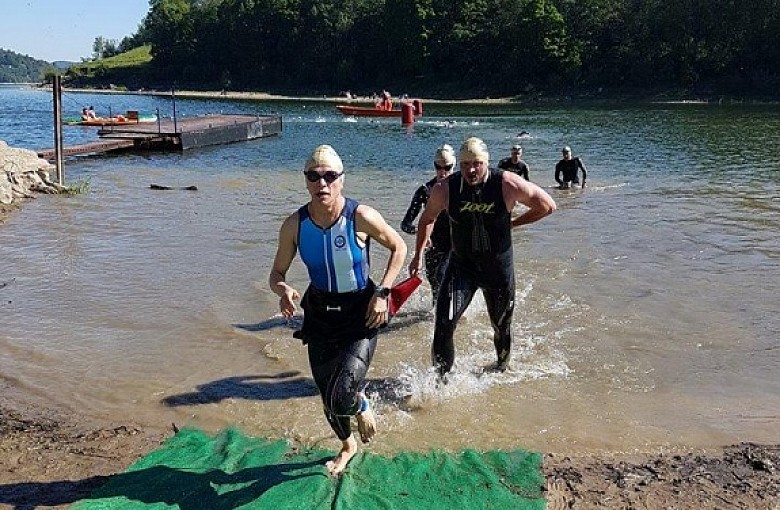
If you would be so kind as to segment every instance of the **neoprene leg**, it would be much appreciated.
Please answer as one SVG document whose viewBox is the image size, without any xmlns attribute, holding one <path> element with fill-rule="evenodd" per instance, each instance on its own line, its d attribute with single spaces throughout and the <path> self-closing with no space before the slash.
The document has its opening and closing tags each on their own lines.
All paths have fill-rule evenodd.
<svg viewBox="0 0 780 510">
<path fill-rule="evenodd" d="M 506 287 L 485 289 L 483 287 L 483 294 L 493 330 L 494 330 L 494 344 L 497 356 L 497 367 L 502 370 L 506 368 L 510 359 L 512 339 L 511 334 L 511 326 L 515 301 L 514 297 L 515 291 L 514 279 Z"/>
<path fill-rule="evenodd" d="M 436 304 L 436 316 L 432 352 L 433 363 L 440 375 L 444 375 L 451 370 L 454 363 L 455 355 L 454 342 L 453 338 L 457 323 L 469 305 L 477 289 L 477 285 L 472 279 L 465 277 L 452 261 L 446 269 Z"/>
<path fill-rule="evenodd" d="M 343 441 L 351 436 L 350 417 L 355 415 L 359 409 L 358 392 L 362 387 L 376 347 L 377 337 L 352 342 L 308 344 L 309 357 L 312 374 L 321 394 L 326 418 L 339 439 Z"/>
</svg>

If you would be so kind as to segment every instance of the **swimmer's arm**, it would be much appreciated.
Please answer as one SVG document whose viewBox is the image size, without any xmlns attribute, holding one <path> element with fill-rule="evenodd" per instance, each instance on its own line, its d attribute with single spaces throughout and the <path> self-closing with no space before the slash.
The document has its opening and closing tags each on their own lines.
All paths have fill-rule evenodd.
<svg viewBox="0 0 780 510">
<path fill-rule="evenodd" d="M 587 176 L 587 172 L 586 168 L 584 164 L 580 158 L 577 158 L 578 165 L 582 172 L 582 183 L 581 187 L 584 188 L 585 186 Z"/>
<path fill-rule="evenodd" d="M 554 212 L 557 207 L 553 199 L 542 188 L 511 173 L 503 173 L 503 195 L 507 205 L 507 209 L 511 211 L 514 205 L 518 202 L 529 208 L 526 212 L 512 219 L 511 223 L 512 227 L 515 227 L 535 222 Z"/>
<path fill-rule="evenodd" d="M 269 277 L 269 285 L 272 291 L 280 297 L 280 311 L 286 317 L 290 317 L 295 313 L 296 309 L 294 302 L 301 298 L 298 291 L 286 283 L 286 274 L 297 252 L 297 239 L 298 213 L 296 212 L 285 220 L 280 229 L 277 250 L 271 271 Z"/>
<path fill-rule="evenodd" d="M 416 228 L 413 222 L 426 202 L 427 200 L 427 195 L 425 186 L 421 186 L 415 193 L 403 220 L 402 219 L 401 227 L 403 231 L 409 234 L 416 234 Z"/>
<path fill-rule="evenodd" d="M 375 240 L 390 251 L 390 256 L 384 273 L 378 285 L 382 287 L 390 288 L 398 275 L 405 259 L 407 251 L 406 245 L 401 237 L 384 219 L 377 211 L 367 205 L 359 205 L 356 211 L 356 225 L 359 232 L 363 232 Z M 389 311 L 388 299 L 375 294 L 370 301 L 365 314 L 366 327 L 371 328 L 378 327 L 382 324 L 387 322 Z"/>
<path fill-rule="evenodd" d="M 407 251 L 407 246 L 397 231 L 392 228 L 384 219 L 378 211 L 366 205 L 360 205 L 356 211 L 356 223 L 358 231 L 364 232 L 371 238 L 375 240 L 390 251 L 390 256 L 383 276 L 378 283 L 379 286 L 390 287 L 398 275 L 405 259 Z"/>
<path fill-rule="evenodd" d="M 562 167 L 560 163 L 557 163 L 555 169 L 555 179 L 558 184 L 562 186 L 564 184 L 560 177 L 562 172 Z"/>
<path fill-rule="evenodd" d="M 415 243 L 415 252 L 409 266 L 409 271 L 410 275 L 414 275 L 418 273 L 421 268 L 421 256 L 425 247 L 427 246 L 436 220 L 441 212 L 445 210 L 447 204 L 448 190 L 447 180 L 436 184 L 432 189 L 431 194 L 428 200 L 418 223 L 417 232 Z"/>
</svg>

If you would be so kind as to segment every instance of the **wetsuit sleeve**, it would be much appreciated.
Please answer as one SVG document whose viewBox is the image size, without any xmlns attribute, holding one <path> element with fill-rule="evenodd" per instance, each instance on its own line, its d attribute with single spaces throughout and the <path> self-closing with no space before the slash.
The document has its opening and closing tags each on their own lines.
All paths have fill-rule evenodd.
<svg viewBox="0 0 780 510">
<path fill-rule="evenodd" d="M 529 167 L 526 163 L 521 171 L 521 175 L 526 181 L 530 181 L 529 172 Z"/>
<path fill-rule="evenodd" d="M 427 202 L 428 197 L 425 186 L 421 186 L 415 193 L 405 216 L 402 221 L 401 226 L 403 231 L 409 234 L 415 234 L 417 229 L 413 222 L 421 210 Z"/>
<path fill-rule="evenodd" d="M 562 166 L 560 162 L 556 164 L 555 171 L 555 178 L 556 182 L 560 185 L 563 185 L 563 181 L 562 181 L 560 176 L 562 172 Z"/>
<path fill-rule="evenodd" d="M 582 172 L 582 183 L 584 184 L 586 180 L 587 176 L 587 171 L 585 167 L 580 158 L 577 158 L 577 167 L 578 165 Z"/>
</svg>

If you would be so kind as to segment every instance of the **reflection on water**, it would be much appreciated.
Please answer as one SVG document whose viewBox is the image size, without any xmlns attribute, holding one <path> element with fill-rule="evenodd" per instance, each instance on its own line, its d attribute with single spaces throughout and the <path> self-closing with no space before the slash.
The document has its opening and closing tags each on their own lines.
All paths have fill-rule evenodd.
<svg viewBox="0 0 780 510">
<path fill-rule="evenodd" d="M 278 319 L 278 299 L 266 286 L 280 222 L 307 199 L 300 170 L 310 149 L 321 143 L 332 143 L 345 161 L 347 193 L 377 208 L 397 227 L 417 186 L 434 174 L 429 161 L 436 146 L 478 135 L 487 140 L 494 160 L 506 156 L 520 131 L 532 180 L 549 189 L 560 207 L 555 216 L 514 232 L 517 285 L 512 368 L 501 375 L 484 370 L 493 362 L 492 332 L 479 294 L 456 332 L 457 370 L 448 386 L 438 386 L 430 369 L 431 299 L 427 283 L 413 296 L 380 341 L 367 390 L 376 399 L 382 436 L 372 449 L 524 446 L 546 450 L 632 449 L 776 440 L 780 403 L 777 306 L 779 242 L 778 164 L 769 147 L 778 147 L 779 111 L 680 105 L 622 108 L 425 106 L 426 116 L 410 130 L 390 120 L 345 119 L 327 104 L 179 101 L 183 116 L 213 111 L 283 114 L 285 125 L 281 137 L 189 152 L 80 158 L 67 163 L 66 178 L 90 181 L 90 193 L 68 197 L 47 195 L 29 203 L 0 228 L 0 315 L 0 377 L 38 400 L 121 421 L 129 417 L 154 427 L 189 423 L 212 429 L 236 423 L 252 434 L 296 437 L 314 443 L 331 436 L 310 376 L 304 347 L 290 335 L 301 322 Z M 0 109 L 15 101 L 27 106 L 35 134 L 20 134 L 7 115 L 0 116 L 0 138 L 27 147 L 47 146 L 45 93 L 0 91 Z M 569 144 L 588 166 L 590 189 L 553 190 L 553 169 L 562 144 Z M 165 103 L 161 98 L 83 95 L 77 104 L 126 101 L 122 108 L 149 110 Z M 289 278 L 301 291 L 306 284 L 305 271 L 296 261 Z M 150 183 L 178 187 L 197 185 L 198 192 L 149 190 Z M 375 250 L 375 270 L 385 264 L 381 250 Z"/>
</svg>

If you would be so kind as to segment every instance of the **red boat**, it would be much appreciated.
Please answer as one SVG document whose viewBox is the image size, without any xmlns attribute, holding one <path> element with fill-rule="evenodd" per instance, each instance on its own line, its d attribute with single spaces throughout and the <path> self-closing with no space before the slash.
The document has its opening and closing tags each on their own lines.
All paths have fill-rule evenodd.
<svg viewBox="0 0 780 510">
<path fill-rule="evenodd" d="M 346 105 L 336 105 L 336 108 L 343 114 L 348 116 L 365 117 L 396 117 L 401 118 L 403 109 L 381 110 L 374 107 L 365 107 Z M 422 104 L 418 99 L 411 102 L 414 107 L 414 116 L 422 116 Z"/>
<path fill-rule="evenodd" d="M 375 117 L 400 117 L 402 113 L 402 110 L 380 110 L 373 107 L 364 107 L 344 105 L 337 105 L 336 107 L 342 114 L 350 116 Z"/>
</svg>

